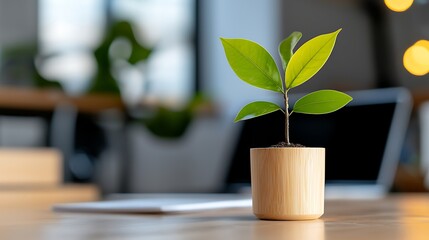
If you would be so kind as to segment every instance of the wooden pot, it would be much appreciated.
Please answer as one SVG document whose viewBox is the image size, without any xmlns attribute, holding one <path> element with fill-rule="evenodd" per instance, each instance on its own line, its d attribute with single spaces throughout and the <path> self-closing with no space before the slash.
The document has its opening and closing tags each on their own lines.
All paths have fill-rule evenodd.
<svg viewBox="0 0 429 240">
<path fill-rule="evenodd" d="M 259 219 L 276 220 L 307 220 L 316 219 L 323 215 L 324 211 L 325 155 L 325 148 L 290 148 L 253 148 L 250 150 L 251 156 L 251 174 L 252 190 L 253 212 Z"/>
</svg>

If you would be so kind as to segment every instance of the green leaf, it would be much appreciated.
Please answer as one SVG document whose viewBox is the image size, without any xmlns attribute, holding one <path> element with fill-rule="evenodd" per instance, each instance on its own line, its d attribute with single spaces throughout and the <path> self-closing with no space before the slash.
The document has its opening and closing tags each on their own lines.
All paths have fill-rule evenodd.
<svg viewBox="0 0 429 240">
<path fill-rule="evenodd" d="M 227 39 L 221 38 L 222 43 L 225 51 L 226 56 L 231 67 L 238 77 L 249 84 L 260 88 L 277 92 L 283 92 L 283 88 L 279 71 L 275 62 L 271 55 L 262 47 L 256 43 L 245 39 Z"/>
<path fill-rule="evenodd" d="M 302 33 L 300 32 L 293 32 L 292 34 L 281 42 L 278 49 L 282 62 L 283 69 L 285 70 L 287 66 L 289 61 L 293 54 L 293 50 L 296 45 L 301 38 L 302 37 Z"/>
<path fill-rule="evenodd" d="M 261 101 L 257 101 L 248 104 L 242 108 L 235 118 L 234 122 L 239 122 L 237 121 L 245 120 L 257 117 L 274 112 L 282 109 L 277 105 L 276 104 L 269 102 Z"/>
<path fill-rule="evenodd" d="M 308 114 L 324 114 L 333 112 L 343 107 L 352 100 L 352 97 L 344 93 L 338 91 L 332 90 L 320 90 L 311 93 L 299 99 L 295 104 L 293 108 L 293 112 Z"/>
<path fill-rule="evenodd" d="M 302 45 L 291 58 L 288 65 L 286 69 L 286 89 L 290 89 L 296 87 L 309 80 L 313 76 L 321 69 L 328 59 L 332 51 L 335 44 L 336 39 L 341 29 L 334 32 L 318 36 L 310 40 Z"/>
</svg>

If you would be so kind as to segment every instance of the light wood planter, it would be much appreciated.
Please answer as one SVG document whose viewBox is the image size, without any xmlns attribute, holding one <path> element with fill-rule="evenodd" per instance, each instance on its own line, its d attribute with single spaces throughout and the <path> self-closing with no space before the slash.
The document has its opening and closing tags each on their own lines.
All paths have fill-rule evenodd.
<svg viewBox="0 0 429 240">
<path fill-rule="evenodd" d="M 307 220 L 316 219 L 323 215 L 324 211 L 325 155 L 325 148 L 251 148 L 251 171 L 253 211 L 259 219 L 275 220 Z"/>
</svg>

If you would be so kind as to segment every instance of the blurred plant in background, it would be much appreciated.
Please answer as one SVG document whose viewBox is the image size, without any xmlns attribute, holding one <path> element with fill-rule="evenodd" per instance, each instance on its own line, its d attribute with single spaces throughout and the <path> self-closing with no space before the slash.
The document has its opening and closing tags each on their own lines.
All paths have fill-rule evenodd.
<svg viewBox="0 0 429 240">
<path fill-rule="evenodd" d="M 130 23 L 125 21 L 120 21 L 116 23 L 108 30 L 106 35 L 100 46 L 93 52 L 96 60 L 98 69 L 95 76 L 90 85 L 88 92 L 93 93 L 107 93 L 120 94 L 120 89 L 117 81 L 113 75 L 113 67 L 114 61 L 118 58 L 124 58 L 130 64 L 134 65 L 146 59 L 150 56 L 152 49 L 142 46 L 136 39 Z M 112 54 L 113 45 L 118 39 L 127 40 L 131 47 L 130 51 L 122 51 L 124 53 L 122 57 L 120 51 L 118 55 Z"/>
<path fill-rule="evenodd" d="M 179 109 L 169 108 L 165 106 L 158 106 L 151 110 L 149 115 L 147 115 L 139 120 L 141 122 L 147 127 L 150 132 L 156 136 L 163 138 L 178 138 L 184 135 L 195 116 L 199 114 L 210 114 L 214 113 L 214 110 L 210 100 L 207 97 L 200 93 L 197 93 L 194 97 L 187 105 Z"/>
</svg>

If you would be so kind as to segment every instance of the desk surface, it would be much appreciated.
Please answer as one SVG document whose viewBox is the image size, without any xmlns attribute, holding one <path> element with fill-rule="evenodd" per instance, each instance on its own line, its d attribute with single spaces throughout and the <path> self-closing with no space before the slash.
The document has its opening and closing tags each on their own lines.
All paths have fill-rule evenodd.
<svg viewBox="0 0 429 240">
<path fill-rule="evenodd" d="M 304 240 L 355 239 L 376 240 L 387 239 L 404 239 L 411 240 L 422 239 L 429 240 L 429 194 L 424 195 L 394 195 L 382 200 L 365 200 L 353 201 L 347 200 L 326 202 L 325 214 L 321 219 L 312 221 L 265 221 L 257 220 L 252 214 L 250 209 L 239 209 L 170 215 L 142 215 L 55 213 L 43 208 L 22 208 L 16 209 L 4 207 L 0 209 L 0 240 L 11 239 L 17 240 L 24 239 L 60 239 L 64 240 L 95 239 L 202 239 L 206 240 L 213 239 L 297 239 Z"/>
</svg>

